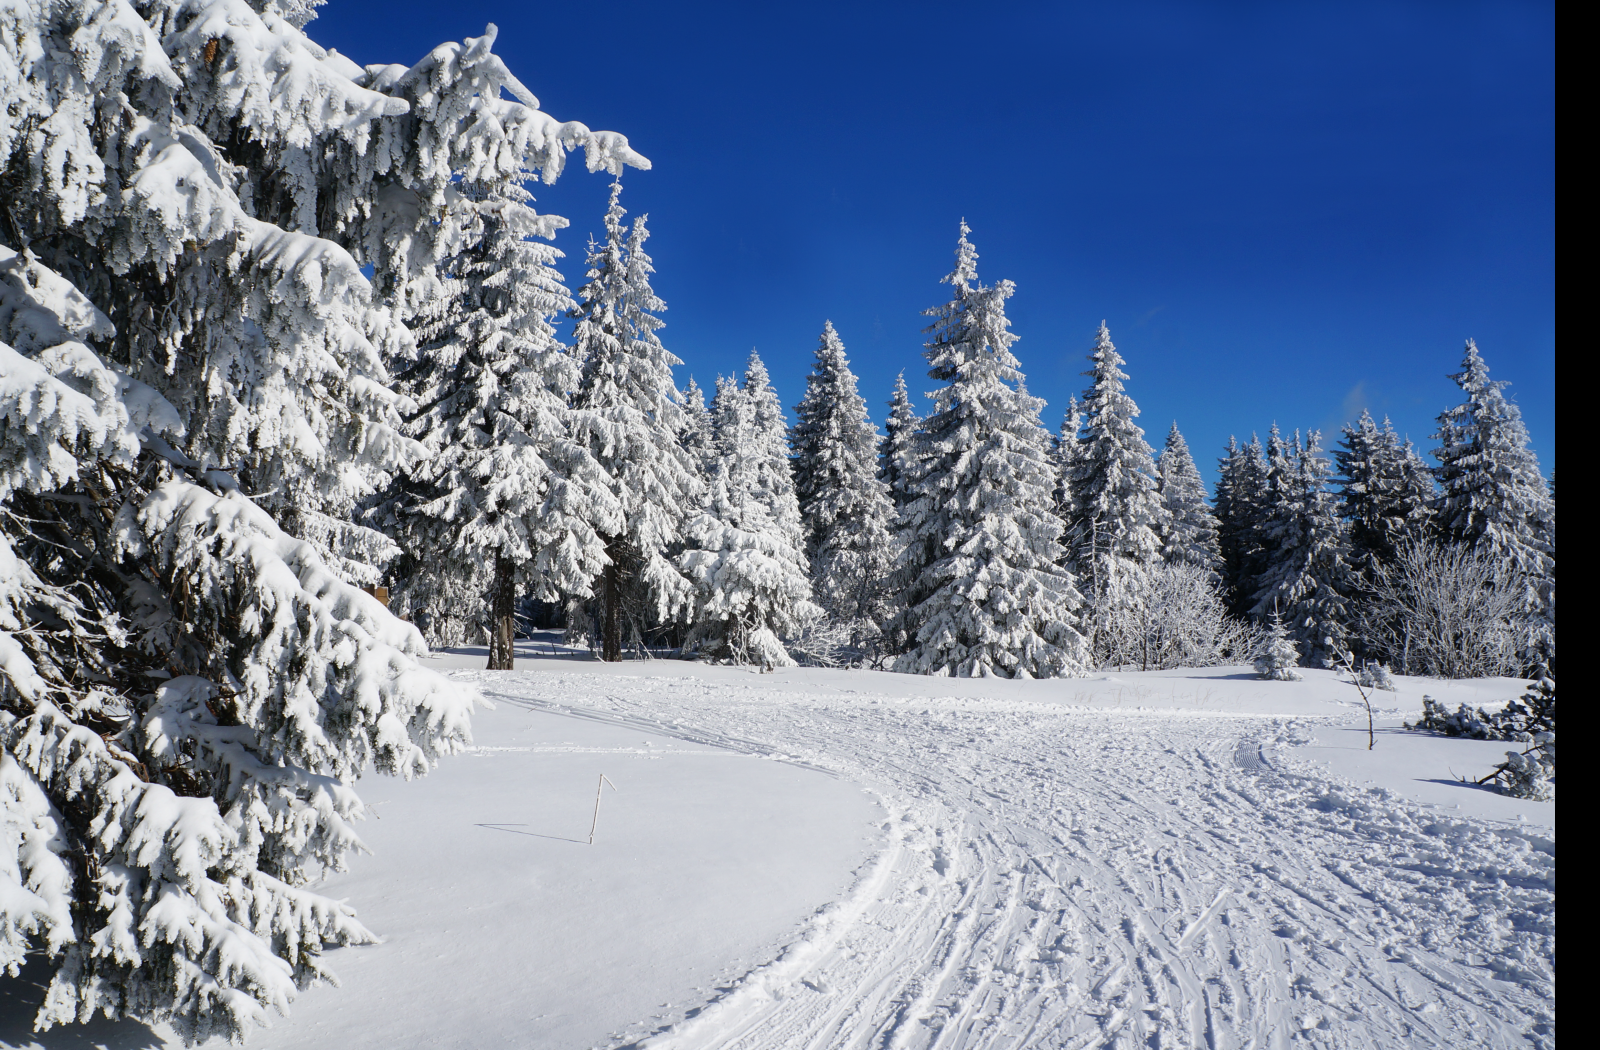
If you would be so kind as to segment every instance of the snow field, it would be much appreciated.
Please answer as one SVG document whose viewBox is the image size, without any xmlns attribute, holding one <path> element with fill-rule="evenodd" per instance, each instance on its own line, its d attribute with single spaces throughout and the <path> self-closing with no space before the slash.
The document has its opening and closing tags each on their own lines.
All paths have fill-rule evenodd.
<svg viewBox="0 0 1600 1050">
<path fill-rule="evenodd" d="M 1356 690 L 1323 671 L 1296 683 L 1261 682 L 1240 668 L 1105 675 L 1047 682 L 976 681 L 795 668 L 768 675 L 667 661 L 619 665 L 519 658 L 517 672 L 453 671 L 481 686 L 499 707 L 476 718 L 476 749 L 416 783 L 365 782 L 377 815 L 361 832 L 375 851 L 321 889 L 350 901 L 385 944 L 329 953 L 344 987 L 308 991 L 258 1047 L 472 1046 L 709 1048 L 1290 1047 L 1548 1046 L 1554 1043 L 1554 808 L 1448 783 L 1449 769 L 1475 774 L 1506 745 L 1434 738 L 1391 729 L 1420 707 L 1420 695 L 1490 706 L 1521 691 L 1515 680 L 1446 683 L 1399 679 L 1400 692 L 1376 694 L 1384 723 L 1371 753 Z M 101 1024 L 45 1046 L 160 1046 L 141 1026 Z M 622 789 L 604 798 L 596 846 L 584 846 L 599 771 Z M 29 1046 L 25 1012 L 5 1011 L 0 1046 Z M 428 661 L 481 667 L 481 654 Z"/>
<path fill-rule="evenodd" d="M 1553 1043 L 1553 831 L 1473 819 L 1469 808 L 1484 793 L 1463 788 L 1461 816 L 1320 773 L 1295 748 L 1350 717 L 1351 687 L 1322 672 L 1296 684 L 1254 682 L 1237 669 L 1104 676 L 1101 681 L 959 682 L 853 672 L 792 671 L 765 678 L 710 669 L 584 672 L 552 664 L 550 674 L 517 674 L 496 686 L 557 707 L 586 692 L 591 714 L 631 726 L 693 724 L 697 737 L 757 750 L 773 747 L 858 780 L 884 798 L 890 841 L 877 866 L 840 905 L 838 925 L 813 924 L 777 962 L 756 969 L 708 1007 L 644 1039 L 648 1047 L 1006 1047 L 1331 1045 L 1338 1046 L 1516 1046 Z M 1509 682 L 1425 684 L 1435 696 L 1518 690 Z M 1401 766 L 1413 738 L 1385 737 Z M 1403 682 L 1396 708 L 1422 683 Z"/>
</svg>

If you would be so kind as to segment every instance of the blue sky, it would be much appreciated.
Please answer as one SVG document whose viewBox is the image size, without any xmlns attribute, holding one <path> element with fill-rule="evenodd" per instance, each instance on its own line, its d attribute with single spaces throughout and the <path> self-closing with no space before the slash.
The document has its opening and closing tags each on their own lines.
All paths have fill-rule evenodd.
<svg viewBox="0 0 1600 1050">
<path fill-rule="evenodd" d="M 657 290 L 670 304 L 662 337 L 703 385 L 741 367 L 752 346 L 762 352 L 786 405 L 798 400 L 823 321 L 834 320 L 879 421 L 896 372 L 904 369 L 915 396 L 926 389 L 921 310 L 943 300 L 959 219 L 971 223 L 983 279 L 1017 283 L 1009 314 L 1031 390 L 1049 401 L 1045 423 L 1056 426 L 1102 318 L 1124 356 L 1147 436 L 1157 448 L 1175 417 L 1209 477 L 1225 439 L 1278 424 L 1333 432 L 1363 407 L 1385 414 L 1426 449 L 1435 414 L 1460 397 L 1450 380 L 1470 335 L 1524 412 L 1545 472 L 1554 468 L 1553 5 L 1545 4 L 1398 3 L 735 5 L 609 3 L 549 5 L 470 0 L 445 5 L 333 0 L 307 32 L 360 62 L 414 62 L 435 44 L 500 26 L 497 50 L 554 116 L 624 133 L 655 167 L 625 175 L 624 204 L 650 215 Z M 569 286 L 580 285 L 583 242 L 599 225 L 609 180 L 576 166 L 539 194 L 538 208 L 572 219 L 560 238 Z"/>
</svg>

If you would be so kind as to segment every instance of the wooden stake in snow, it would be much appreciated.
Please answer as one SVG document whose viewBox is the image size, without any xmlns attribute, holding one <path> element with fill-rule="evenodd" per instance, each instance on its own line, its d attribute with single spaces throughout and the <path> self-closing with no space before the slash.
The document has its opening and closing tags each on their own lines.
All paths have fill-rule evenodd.
<svg viewBox="0 0 1600 1050">
<path fill-rule="evenodd" d="M 616 786 L 603 774 L 601 774 L 597 786 L 596 800 L 592 825 L 587 844 L 593 844 L 598 822 L 598 818 L 603 787 L 608 784 L 616 791 Z"/>
</svg>

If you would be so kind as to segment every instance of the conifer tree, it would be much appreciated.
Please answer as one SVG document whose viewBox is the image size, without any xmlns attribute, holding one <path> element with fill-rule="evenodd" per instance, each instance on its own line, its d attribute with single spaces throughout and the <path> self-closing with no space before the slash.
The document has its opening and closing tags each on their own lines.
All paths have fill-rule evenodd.
<svg viewBox="0 0 1600 1050">
<path fill-rule="evenodd" d="M 885 434 L 879 445 L 878 477 L 885 485 L 893 503 L 898 529 L 898 517 L 908 501 L 906 489 L 907 479 L 914 470 L 916 447 L 915 434 L 921 422 L 913 410 L 902 370 L 898 375 L 889 405 L 890 409 L 885 428 Z"/>
<path fill-rule="evenodd" d="M 1163 558 L 1169 563 L 1194 565 L 1212 572 L 1219 572 L 1221 564 L 1216 518 L 1207 505 L 1203 482 L 1187 445 L 1174 420 L 1157 464 L 1159 492 L 1164 511 L 1161 521 Z"/>
<path fill-rule="evenodd" d="M 1074 452 L 1069 481 L 1073 511 L 1069 524 L 1080 547 L 1078 560 L 1082 572 L 1092 570 L 1091 561 L 1094 556 L 1109 555 L 1145 563 L 1159 555 L 1161 541 L 1158 532 L 1162 516 L 1152 452 L 1134 421 L 1140 412 L 1122 385 L 1128 377 L 1121 369 L 1123 361 L 1111 341 L 1108 329 L 1102 322 L 1091 355 L 1092 368 L 1084 373 L 1093 380 L 1081 401 L 1082 431 Z"/>
<path fill-rule="evenodd" d="M 1054 502 L 1056 511 L 1065 524 L 1073 521 L 1073 512 L 1071 479 L 1076 462 L 1082 428 L 1082 415 L 1080 406 L 1075 396 L 1070 396 L 1068 406 L 1057 434 L 1052 441 L 1051 449 L 1056 475 Z M 1064 545 L 1067 549 L 1069 559 L 1077 541 L 1069 525 L 1068 531 L 1064 536 Z"/>
<path fill-rule="evenodd" d="M 832 618 L 852 625 L 852 642 L 859 646 L 878 637 L 887 618 L 886 576 L 896 554 L 890 527 L 894 509 L 885 484 L 876 477 L 875 434 L 839 337 L 830 322 L 825 322 L 806 391 L 796 410 L 796 421 L 790 433 L 796 494 L 804 529 L 806 553 L 811 566 L 815 599 Z"/>
<path fill-rule="evenodd" d="M 1231 436 L 1225 456 L 1220 460 L 1214 507 L 1218 523 L 1218 537 L 1224 583 L 1231 611 L 1238 616 L 1248 616 L 1254 604 L 1255 579 L 1259 572 L 1261 550 L 1260 533 L 1265 520 L 1267 464 L 1259 439 L 1253 434 L 1250 442 L 1242 446 Z"/>
<path fill-rule="evenodd" d="M 782 405 L 765 364 L 753 348 L 739 387 L 748 405 L 749 421 L 744 430 L 746 442 L 738 446 L 721 445 L 724 456 L 734 447 L 747 459 L 752 495 L 766 506 L 773 521 L 789 543 L 804 555 L 805 541 L 788 442 L 788 426 Z"/>
<path fill-rule="evenodd" d="M 620 661 L 625 642 L 642 648 L 646 629 L 677 616 L 689 603 L 690 585 L 667 555 L 680 538 L 686 513 L 701 498 L 698 466 L 678 442 L 685 421 L 671 369 L 682 362 L 664 347 L 655 333 L 663 324 L 655 315 L 666 308 L 650 287 L 651 260 L 645 252 L 646 216 L 637 217 L 630 228 L 624 224 L 620 182 L 614 184 L 605 220 L 606 244 L 591 246 L 582 304 L 574 310 L 576 353 L 583 363 L 570 421 L 574 438 L 601 467 L 608 499 L 591 503 L 593 528 L 604 539 L 604 564 L 592 604 L 604 661 Z"/>
<path fill-rule="evenodd" d="M 1069 623 L 1082 601 L 1070 573 L 1060 567 L 1062 524 L 1053 511 L 1054 476 L 1039 415 L 1042 402 L 1018 390 L 1023 380 L 1003 306 L 1015 288 L 1008 280 L 987 288 L 978 282 L 975 252 L 961 223 L 954 270 L 943 282 L 952 286 L 952 300 L 927 312 L 934 320 L 925 345 L 930 377 L 946 385 L 933 393 L 933 407 L 918 434 L 918 457 L 906 491 L 911 498 L 901 518 L 906 544 L 897 573 L 907 603 L 894 635 L 906 648 L 894 666 L 899 671 L 960 676 L 1045 677 L 1083 673 L 1087 656 L 1083 640 Z"/>
<path fill-rule="evenodd" d="M 712 407 L 717 452 L 707 504 L 686 526 L 686 547 L 679 564 L 694 583 L 694 609 L 683 651 L 719 661 L 754 663 L 767 668 L 794 664 L 782 640 L 794 636 L 822 614 L 813 602 L 798 524 L 799 517 L 783 443 L 781 408 L 774 414 L 767 398 L 776 399 L 759 358 L 753 353 L 742 385 L 720 377 Z M 792 516 L 793 525 L 780 519 Z"/>
<path fill-rule="evenodd" d="M 682 396 L 682 415 L 678 439 L 681 446 L 689 455 L 702 482 L 708 485 L 716 457 L 713 421 L 702 389 L 691 376 Z"/>
<path fill-rule="evenodd" d="M 1267 628 L 1261 638 L 1252 661 L 1259 678 L 1280 681 L 1303 681 L 1303 676 L 1295 669 L 1300 660 L 1300 653 L 1295 643 L 1291 640 L 1279 614 L 1275 610 L 1268 619 Z"/>
<path fill-rule="evenodd" d="M 488 624 L 489 669 L 512 669 L 516 597 L 531 588 L 546 600 L 587 587 L 606 557 L 591 506 L 617 513 L 598 462 L 569 435 L 566 402 L 579 377 L 576 363 L 557 339 L 550 320 L 573 303 L 554 266 L 560 252 L 529 239 L 552 226 L 526 206 L 526 192 L 513 182 L 485 188 L 468 183 L 460 188 L 471 217 L 463 224 L 468 243 L 444 271 L 441 292 L 426 303 L 416 330 L 421 342 L 417 358 L 398 378 L 421 409 L 407 420 L 407 430 L 430 454 L 398 479 L 391 493 L 368 517 L 385 524 L 407 552 L 406 573 L 394 591 L 401 609 L 427 619 L 436 644 L 462 643 L 459 633 L 469 622 Z M 460 594 L 469 583 L 485 588 L 472 597 Z"/>
<path fill-rule="evenodd" d="M 1409 442 L 1403 442 L 1386 417 L 1381 428 L 1365 409 L 1355 424 L 1343 427 L 1341 445 L 1334 453 L 1339 479 L 1341 511 L 1349 525 L 1353 568 L 1368 574 L 1377 564 L 1391 562 L 1405 539 L 1421 537 L 1427 530 L 1434 493 L 1430 474 Z"/>
<path fill-rule="evenodd" d="M 415 66 L 358 67 L 301 32 L 313 5 L 149 1 L 135 7 L 66 1 L 0 6 L 0 473 L 0 818 L 13 850 L 0 869 L 0 964 L 12 974 L 29 954 L 50 972 L 35 1025 L 41 1030 L 102 1015 L 171 1026 L 186 1043 L 242 1038 L 328 972 L 325 947 L 374 941 L 347 904 L 316 892 L 311 881 L 344 868 L 364 807 L 350 784 L 370 770 L 411 778 L 469 743 L 474 690 L 421 667 L 422 636 L 356 587 L 354 506 L 427 454 L 401 427 L 418 408 L 394 388 L 393 373 L 416 353 L 407 322 L 491 201 L 472 192 L 529 171 L 553 180 L 568 149 L 584 145 L 592 169 L 646 164 L 617 136 L 551 118 L 491 51 L 495 34 L 437 48 Z"/>
<path fill-rule="evenodd" d="M 1339 654 L 1348 650 L 1348 626 L 1351 616 L 1347 592 L 1349 584 L 1348 541 L 1334 495 L 1327 488 L 1329 465 L 1319 453 L 1319 433 L 1311 431 L 1304 445 L 1297 431 L 1292 443 L 1284 442 L 1274 425 L 1269 439 L 1265 518 L 1261 529 L 1262 569 L 1257 579 L 1253 615 L 1259 623 L 1278 613 L 1284 617 L 1289 635 L 1297 644 L 1308 666 L 1335 666 Z"/>
<path fill-rule="evenodd" d="M 1450 542 L 1462 543 L 1488 555 L 1520 580 L 1524 591 L 1525 627 L 1522 649 L 1529 667 L 1554 664 L 1554 577 L 1555 505 L 1539 469 L 1519 408 L 1503 395 L 1507 382 L 1490 380 L 1488 368 L 1471 339 L 1467 341 L 1461 371 L 1451 377 L 1466 395 L 1465 401 L 1438 416 L 1437 478 L 1439 486 L 1435 527 Z"/>
</svg>

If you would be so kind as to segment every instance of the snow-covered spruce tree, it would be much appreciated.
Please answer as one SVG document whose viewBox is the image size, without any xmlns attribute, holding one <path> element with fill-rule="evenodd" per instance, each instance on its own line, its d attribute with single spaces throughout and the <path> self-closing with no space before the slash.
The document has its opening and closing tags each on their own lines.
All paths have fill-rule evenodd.
<svg viewBox="0 0 1600 1050">
<path fill-rule="evenodd" d="M 1216 518 L 1207 505 L 1203 482 L 1188 446 L 1174 421 L 1169 431 L 1163 451 L 1157 463 L 1158 489 L 1164 512 L 1160 521 L 1163 557 L 1168 563 L 1193 565 L 1217 574 L 1221 567 Z"/>
<path fill-rule="evenodd" d="M 1049 677 L 1084 673 L 1088 653 L 1071 620 L 1083 601 L 1069 572 L 1060 567 L 1062 523 L 1052 508 L 1055 479 L 1039 414 L 1043 402 L 1020 391 L 1022 378 L 1003 304 L 1015 289 L 1009 280 L 987 288 L 978 282 L 975 252 L 961 223 L 954 271 L 943 281 L 952 287 L 953 299 L 926 312 L 933 318 L 925 353 L 932 378 L 946 385 L 932 393 L 932 411 L 921 423 L 914 471 L 907 480 L 908 502 L 901 516 L 901 536 L 907 542 L 895 574 L 906 604 L 894 631 L 904 647 L 894 669 L 916 673 L 962 676 Z"/>
<path fill-rule="evenodd" d="M 1451 377 L 1466 394 L 1466 401 L 1440 414 L 1434 437 L 1440 443 L 1433 453 L 1439 464 L 1436 473 L 1439 486 L 1435 527 L 1447 541 L 1465 544 L 1484 552 L 1519 582 L 1525 595 L 1521 649 L 1527 664 L 1553 667 L 1555 639 L 1554 591 L 1555 509 L 1517 406 L 1504 396 L 1506 382 L 1489 380 L 1489 370 L 1472 340 L 1467 340 L 1462 370 Z"/>
<path fill-rule="evenodd" d="M 1400 544 L 1409 538 L 1423 536 L 1427 530 L 1434 496 L 1432 478 L 1410 442 L 1403 442 L 1386 417 L 1381 428 L 1365 409 L 1356 423 L 1344 426 L 1339 448 L 1334 451 L 1342 513 L 1349 525 L 1353 568 L 1368 573 L 1375 564 L 1392 561 Z"/>
<path fill-rule="evenodd" d="M 794 664 L 783 640 L 800 633 L 823 614 L 813 602 L 798 525 L 799 517 L 786 457 L 782 455 L 783 419 L 779 409 L 775 436 L 770 408 L 761 404 L 772 391 L 760 359 L 753 353 L 743 386 L 728 378 L 719 378 L 712 408 L 717 452 L 705 509 L 686 524 L 686 548 L 679 564 L 694 583 L 694 609 L 683 651 L 718 661 L 774 667 Z"/>
<path fill-rule="evenodd" d="M 1231 436 L 1225 456 L 1219 461 L 1219 473 L 1215 491 L 1214 510 L 1218 523 L 1218 539 L 1225 593 L 1232 611 L 1239 616 L 1247 616 L 1254 603 L 1255 580 L 1261 568 L 1261 532 L 1266 516 L 1266 483 L 1268 467 L 1259 439 L 1252 434 L 1250 442 L 1242 446 Z"/>
<path fill-rule="evenodd" d="M 726 457 L 732 447 L 749 460 L 752 493 L 765 504 L 775 524 L 804 556 L 805 540 L 788 441 L 788 421 L 765 364 L 753 349 L 740 385 L 750 417 L 745 426 L 746 443 L 738 446 L 719 445 L 719 452 Z"/>
<path fill-rule="evenodd" d="M 1134 421 L 1140 411 L 1123 389 L 1122 361 L 1103 322 L 1089 357 L 1093 367 L 1085 373 L 1092 381 L 1080 404 L 1082 423 L 1063 487 L 1069 498 L 1068 530 L 1073 545 L 1068 562 L 1089 588 L 1089 638 L 1096 662 L 1116 662 L 1113 653 L 1131 640 L 1106 636 L 1111 625 L 1129 623 L 1128 606 L 1138 601 L 1135 569 L 1160 557 L 1163 511 L 1152 452 Z"/>
<path fill-rule="evenodd" d="M 1163 517 L 1152 451 L 1134 421 L 1140 412 L 1122 386 L 1128 377 L 1120 368 L 1124 362 L 1113 345 L 1107 327 L 1102 322 L 1089 358 L 1093 366 L 1084 374 L 1092 379 L 1079 406 L 1082 416 L 1081 430 L 1068 479 L 1073 514 L 1068 523 L 1079 546 L 1075 559 L 1081 575 L 1094 572 L 1092 562 L 1096 556 L 1109 555 L 1147 562 L 1160 554 L 1161 540 L 1158 530 Z"/>
<path fill-rule="evenodd" d="M 458 636 L 458 626 L 475 621 L 488 624 L 489 669 L 513 668 L 515 598 L 530 589 L 546 600 L 586 588 L 606 558 L 595 522 L 618 516 L 602 467 L 568 431 L 567 394 L 577 383 L 577 365 L 557 339 L 550 320 L 573 304 L 553 265 L 561 253 L 531 239 L 556 225 L 525 206 L 526 192 L 510 180 L 488 191 L 474 182 L 461 184 L 459 209 L 471 208 L 462 249 L 441 268 L 441 292 L 427 300 L 415 326 L 420 345 L 416 360 L 398 376 L 420 409 L 407 419 L 407 430 L 430 454 L 401 475 L 368 519 L 382 522 L 407 553 L 395 590 L 399 608 L 426 622 L 436 644 L 478 640 Z"/>
<path fill-rule="evenodd" d="M 841 341 L 831 323 L 826 321 L 804 395 L 795 410 L 796 420 L 790 432 L 795 489 L 804 529 L 805 549 L 811 567 L 814 598 L 831 619 L 849 625 L 852 646 L 860 649 L 876 641 L 889 617 L 887 574 L 897 554 L 891 528 L 894 510 L 886 485 L 876 477 L 876 434 Z"/>
<path fill-rule="evenodd" d="M 709 477 L 714 467 L 716 457 L 714 424 L 703 391 L 691 376 L 682 396 L 681 402 L 682 408 L 680 429 L 678 435 L 679 444 L 689 455 L 697 474 L 705 484 L 702 491 L 709 492 Z"/>
<path fill-rule="evenodd" d="M 911 403 L 903 372 L 897 375 L 895 387 L 889 403 L 890 411 L 885 424 L 885 434 L 878 447 L 878 477 L 886 485 L 897 519 L 908 499 L 906 489 L 907 478 L 913 473 L 917 446 L 915 436 L 921 421 L 916 415 Z"/>
<path fill-rule="evenodd" d="M 590 145 L 590 164 L 613 165 L 632 156 L 623 140 L 551 120 L 507 74 L 484 38 L 438 49 L 423 64 L 435 94 L 470 104 L 420 113 L 396 87 L 415 71 L 391 66 L 369 73 L 304 37 L 308 9 L 202 3 L 9 5 L 0 16 L 0 372 L 0 807 L 11 852 L 0 877 L 0 956 L 10 973 L 34 949 L 55 968 L 36 1022 L 43 1028 L 105 1014 L 173 1024 L 185 1041 L 238 1037 L 323 975 L 322 947 L 372 939 L 347 906 L 304 889 L 308 877 L 344 866 L 363 806 L 347 784 L 367 768 L 411 777 L 467 741 L 473 693 L 417 666 L 422 638 L 351 584 L 361 543 L 341 540 L 353 503 L 425 451 L 399 433 L 406 399 L 393 393 L 383 359 L 412 352 L 396 295 L 451 225 L 445 205 L 454 179 L 472 177 L 456 147 L 463 124 L 477 124 L 476 165 Z M 378 295 L 360 272 L 365 261 L 375 264 Z M 304 535 L 286 534 L 272 514 L 283 513 Z M 499 100 L 502 87 L 519 90 L 524 102 Z"/>
<path fill-rule="evenodd" d="M 1266 628 L 1253 661 L 1258 678 L 1281 681 L 1299 681 L 1304 677 L 1295 669 L 1300 659 L 1300 652 L 1289 636 L 1280 616 L 1274 611 L 1268 619 Z"/>
<path fill-rule="evenodd" d="M 677 440 L 685 419 L 671 369 L 682 362 L 662 345 L 656 333 L 663 325 L 656 315 L 666 308 L 650 287 L 651 261 L 643 248 L 648 234 L 644 215 L 625 225 L 619 183 L 614 184 L 605 221 L 606 243 L 591 246 L 581 305 L 573 311 L 575 351 L 583 363 L 582 378 L 573 401 L 571 432 L 603 470 L 607 500 L 593 502 L 592 528 L 603 537 L 605 562 L 586 616 L 595 623 L 602 660 L 620 661 L 625 646 L 643 649 L 647 630 L 676 618 L 689 604 L 691 585 L 668 557 L 669 549 L 681 539 L 683 522 L 702 497 L 699 466 Z"/>
<path fill-rule="evenodd" d="M 1261 623 L 1271 615 L 1284 615 L 1289 633 L 1309 667 L 1334 666 L 1339 653 L 1346 652 L 1352 612 L 1347 594 L 1350 575 L 1347 532 L 1337 512 L 1337 501 L 1327 486 L 1330 465 L 1319 453 L 1319 433 L 1311 430 L 1304 445 L 1297 431 L 1291 444 L 1284 442 L 1274 425 L 1268 443 L 1267 515 L 1261 530 L 1263 568 L 1256 582 L 1254 618 Z"/>
<path fill-rule="evenodd" d="M 1077 457 L 1082 426 L 1082 413 L 1076 397 L 1069 397 L 1068 406 L 1057 434 L 1052 440 L 1050 450 L 1056 477 L 1054 504 L 1056 512 L 1065 523 L 1072 519 L 1072 498 L 1071 479 Z M 1070 558 L 1075 545 L 1072 535 L 1068 533 L 1064 538 L 1063 544 Z"/>
</svg>

